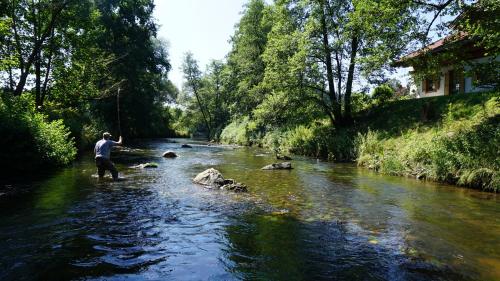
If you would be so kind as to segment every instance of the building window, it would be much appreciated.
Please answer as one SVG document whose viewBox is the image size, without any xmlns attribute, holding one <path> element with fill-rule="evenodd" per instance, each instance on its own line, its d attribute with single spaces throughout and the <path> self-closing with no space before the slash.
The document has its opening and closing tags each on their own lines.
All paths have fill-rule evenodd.
<svg viewBox="0 0 500 281">
<path fill-rule="evenodd" d="M 497 84 L 499 76 L 495 77 L 495 71 L 479 71 L 477 70 L 473 72 L 473 74 L 472 81 L 474 86 L 477 87 L 486 86 L 486 87 L 490 86 L 494 86 Z"/>
<path fill-rule="evenodd" d="M 479 88 L 492 88 L 497 87 L 500 80 L 500 61 L 492 58 L 485 62 L 476 63 L 472 63 L 470 66 L 471 69 L 468 72 L 469 76 L 471 76 L 472 80 L 472 86 Z"/>
<path fill-rule="evenodd" d="M 422 87 L 425 93 L 432 92 L 439 90 L 440 83 L 440 79 L 438 78 L 425 78 L 423 82 L 423 87 Z"/>
</svg>

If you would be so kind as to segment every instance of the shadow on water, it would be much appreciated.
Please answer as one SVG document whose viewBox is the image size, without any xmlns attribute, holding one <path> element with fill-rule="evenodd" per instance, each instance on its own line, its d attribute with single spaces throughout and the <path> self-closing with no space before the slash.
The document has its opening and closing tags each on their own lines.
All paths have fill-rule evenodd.
<svg viewBox="0 0 500 281">
<path fill-rule="evenodd" d="M 71 167 L 30 184 L 34 192 L 2 201 L 0 212 L 0 280 L 412 280 L 498 280 L 500 276 L 500 227 L 498 198 L 494 195 L 402 178 L 381 176 L 352 165 L 325 163 L 303 157 L 293 161 L 293 171 L 261 171 L 260 167 L 275 161 L 272 155 L 260 150 L 222 146 L 208 146 L 200 142 L 193 143 L 193 148 L 180 148 L 181 139 L 176 143 L 154 140 L 113 152 L 113 159 L 126 181 L 121 182 L 101 181 L 94 177 L 95 167 L 90 154 Z M 249 193 L 239 194 L 207 189 L 193 184 L 190 179 L 208 167 L 216 167 L 228 178 L 233 178 L 250 186 Z M 158 162 L 158 169 L 129 169 L 144 162 Z M 176 159 L 162 159 L 161 152 L 173 149 L 180 156 Z"/>
</svg>

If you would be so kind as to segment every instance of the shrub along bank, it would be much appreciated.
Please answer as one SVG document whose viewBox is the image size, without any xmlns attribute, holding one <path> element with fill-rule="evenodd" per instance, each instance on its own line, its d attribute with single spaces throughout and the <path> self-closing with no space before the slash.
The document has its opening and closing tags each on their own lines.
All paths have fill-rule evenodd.
<svg viewBox="0 0 500 281">
<path fill-rule="evenodd" d="M 302 125 L 292 128 L 262 131 L 247 118 L 232 123 L 221 133 L 221 141 L 245 145 L 254 144 L 269 148 L 281 153 L 291 153 L 325 158 L 336 161 L 355 161 L 360 165 L 388 174 L 440 181 L 485 190 L 500 191 L 500 159 L 499 155 L 500 139 L 500 92 L 492 93 L 468 94 L 396 101 L 368 107 L 356 114 L 354 125 L 334 128 L 326 121 L 321 120 L 309 125 Z"/>
<path fill-rule="evenodd" d="M 43 166 L 45 168 L 61 166 L 68 164 L 75 158 L 77 153 L 74 140 L 69 137 L 70 132 L 64 125 L 62 120 L 49 121 L 46 116 L 35 111 L 32 100 L 22 97 L 18 99 L 0 99 L 0 160 L 0 169 L 4 175 L 13 175 L 16 173 L 24 173 L 33 171 Z"/>
</svg>

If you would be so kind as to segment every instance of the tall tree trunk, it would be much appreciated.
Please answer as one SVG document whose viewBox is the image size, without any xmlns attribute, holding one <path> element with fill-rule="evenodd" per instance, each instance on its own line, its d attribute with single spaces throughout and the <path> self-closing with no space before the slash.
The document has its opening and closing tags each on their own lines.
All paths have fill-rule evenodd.
<svg viewBox="0 0 500 281">
<path fill-rule="evenodd" d="M 208 137 L 210 138 L 212 133 L 212 129 L 209 120 L 207 119 L 207 115 L 204 109 L 204 107 L 199 96 L 197 86 L 193 85 L 193 93 L 194 93 L 198 104 L 204 120 L 206 126 L 209 132 L 208 133 Z"/>
<path fill-rule="evenodd" d="M 344 113 L 344 117 L 343 115 L 344 122 L 348 123 L 352 122 L 352 112 L 351 101 L 352 87 L 354 75 L 355 67 L 355 61 L 358 49 L 359 39 L 356 34 L 352 36 L 351 47 L 351 54 L 347 80 L 346 83 L 346 89 L 344 97 L 344 106 L 345 104 Z"/>
<path fill-rule="evenodd" d="M 48 59 L 43 85 L 41 89 L 41 93 L 40 106 L 43 107 L 44 102 L 47 95 L 48 91 L 47 92 L 49 78 L 52 65 L 52 55 L 50 55 Z"/>
<path fill-rule="evenodd" d="M 335 91 L 334 79 L 333 68 L 331 53 L 328 36 L 328 28 L 326 22 L 326 17 L 325 4 L 323 0 L 321 2 L 321 7 L 322 11 L 321 16 L 322 38 L 323 48 L 324 55 L 327 72 L 327 78 L 329 98 L 331 99 L 333 114 L 336 119 L 341 117 L 340 99 L 337 98 Z"/>
<path fill-rule="evenodd" d="M 45 75 L 43 85 L 41 91 L 41 97 L 40 102 L 42 103 L 39 105 L 43 107 L 44 101 L 47 95 L 48 91 L 47 92 L 48 83 L 52 66 L 53 50 L 54 46 L 53 42 L 54 34 L 54 30 L 53 28 L 52 33 L 50 39 L 49 37 L 50 45 L 48 53 L 48 56 Z"/>
<path fill-rule="evenodd" d="M 40 108 L 41 106 L 41 61 L 40 63 L 41 58 L 40 54 L 37 54 L 35 64 L 35 103 L 37 108 Z"/>
<path fill-rule="evenodd" d="M 14 91 L 14 83 L 12 67 L 9 64 L 8 68 L 9 82 L 9 91 L 12 92 Z"/>
<path fill-rule="evenodd" d="M 14 37 L 15 45 L 18 56 L 19 63 L 20 75 L 23 76 L 24 72 L 24 61 L 23 54 L 21 46 L 21 41 L 18 30 L 17 25 L 17 18 L 18 18 L 15 12 L 15 8 L 18 2 L 14 1 L 13 1 L 11 13 L 12 24 L 12 28 L 14 32 Z"/>
<path fill-rule="evenodd" d="M 216 108 L 222 108 L 220 100 L 220 84 L 219 79 L 216 79 L 216 90 L 215 88 L 216 93 L 216 97 L 215 102 Z M 220 110 L 218 113 L 217 110 L 214 114 L 215 123 L 218 125 L 221 119 L 220 114 Z"/>
<path fill-rule="evenodd" d="M 8 82 L 8 87 L 9 93 L 12 93 L 14 89 L 14 76 L 12 67 L 10 63 L 7 66 Z M 13 49 L 13 47 L 9 41 L 6 41 L 9 43 L 6 45 L 7 49 L 7 53 L 10 54 L 14 54 L 15 52 Z"/>
<path fill-rule="evenodd" d="M 36 52 L 34 64 L 35 64 L 35 104 L 37 109 L 41 108 L 41 47 Z M 40 31 L 40 21 L 39 12 L 36 7 L 35 1 L 33 1 L 33 24 L 34 40 L 34 44 L 39 41 Z"/>
<path fill-rule="evenodd" d="M 336 61 L 337 73 L 337 90 L 340 94 L 342 90 L 342 58 L 343 57 L 339 56 L 339 52 L 337 49 L 335 52 Z M 340 97 L 339 95 L 339 99 L 340 101 Z"/>
</svg>

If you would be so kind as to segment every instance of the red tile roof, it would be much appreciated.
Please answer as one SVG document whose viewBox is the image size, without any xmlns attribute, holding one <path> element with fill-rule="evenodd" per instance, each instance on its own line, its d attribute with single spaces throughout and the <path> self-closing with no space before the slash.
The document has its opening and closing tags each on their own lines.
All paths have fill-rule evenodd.
<svg viewBox="0 0 500 281">
<path fill-rule="evenodd" d="M 403 57 L 396 61 L 395 65 L 399 66 L 400 65 L 404 65 L 405 62 L 409 60 L 420 56 L 426 53 L 431 52 L 438 52 L 450 43 L 453 43 L 464 40 L 467 36 L 467 33 L 463 32 L 453 34 L 449 35 L 426 46 Z"/>
</svg>

